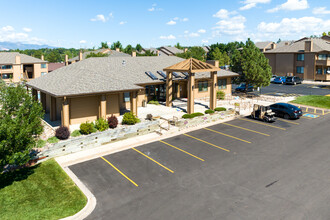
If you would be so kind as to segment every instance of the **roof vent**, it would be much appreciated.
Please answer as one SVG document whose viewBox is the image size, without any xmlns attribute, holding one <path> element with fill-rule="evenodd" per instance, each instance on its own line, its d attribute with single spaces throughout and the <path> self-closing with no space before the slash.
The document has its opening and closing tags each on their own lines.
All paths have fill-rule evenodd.
<svg viewBox="0 0 330 220">
<path fill-rule="evenodd" d="M 123 67 L 124 66 L 126 65 L 126 61 L 124 59 L 122 62 Z"/>
</svg>

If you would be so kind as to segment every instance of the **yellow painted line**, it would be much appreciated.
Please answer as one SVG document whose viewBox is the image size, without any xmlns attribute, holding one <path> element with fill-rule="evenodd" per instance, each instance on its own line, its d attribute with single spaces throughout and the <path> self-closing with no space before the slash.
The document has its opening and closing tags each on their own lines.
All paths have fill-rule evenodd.
<svg viewBox="0 0 330 220">
<path fill-rule="evenodd" d="M 330 96 L 330 94 L 326 95 L 324 96 Z"/>
<path fill-rule="evenodd" d="M 277 118 L 277 120 L 283 121 L 289 123 L 297 125 L 299 125 L 299 123 L 290 121 L 288 120 L 281 119 Z"/>
<path fill-rule="evenodd" d="M 223 148 L 208 142 L 192 136 L 187 134 L 182 134 L 184 135 L 192 138 L 207 144 L 220 149 L 225 151 L 230 152 L 230 150 Z"/>
<path fill-rule="evenodd" d="M 267 136 L 271 136 L 268 134 L 267 134 L 253 130 L 238 126 L 226 123 L 222 123 L 222 124 L 230 126 L 241 129 L 256 133 Z"/>
<path fill-rule="evenodd" d="M 309 117 L 304 116 L 300 116 L 303 118 L 308 119 L 314 119 Z"/>
<path fill-rule="evenodd" d="M 181 149 L 170 144 L 161 140 L 159 140 L 160 142 L 165 144 L 171 147 L 187 154 L 193 157 L 202 161 L 206 161 L 205 160 L 190 153 Z"/>
<path fill-rule="evenodd" d="M 249 122 L 259 124 L 266 126 L 275 128 L 283 130 L 287 130 L 284 128 L 283 128 L 271 125 L 264 123 L 259 122 L 247 119 L 241 118 L 237 118 L 240 120 L 248 121 Z"/>
<path fill-rule="evenodd" d="M 314 107 L 314 113 L 316 113 L 316 109 Z"/>
<path fill-rule="evenodd" d="M 138 187 L 138 184 L 137 184 L 132 180 L 128 177 L 116 167 L 111 163 L 103 157 L 100 158 L 102 159 L 110 165 L 123 176 L 137 187 Z"/>
<path fill-rule="evenodd" d="M 231 138 L 239 140 L 243 142 L 249 143 L 253 143 L 252 142 L 241 139 L 227 134 L 225 134 L 221 132 L 207 128 L 204 128 L 204 129 L 217 133 Z"/>
<path fill-rule="evenodd" d="M 135 148 L 131 148 L 134 150 L 144 156 L 157 164 L 167 170 L 172 173 L 174 173 L 174 171 L 168 168 L 155 160 L 143 153 Z"/>
<path fill-rule="evenodd" d="M 324 113 L 324 110 L 322 110 L 322 115 L 326 115 Z"/>
<path fill-rule="evenodd" d="M 306 107 L 306 112 L 308 112 L 308 107 Z"/>
</svg>

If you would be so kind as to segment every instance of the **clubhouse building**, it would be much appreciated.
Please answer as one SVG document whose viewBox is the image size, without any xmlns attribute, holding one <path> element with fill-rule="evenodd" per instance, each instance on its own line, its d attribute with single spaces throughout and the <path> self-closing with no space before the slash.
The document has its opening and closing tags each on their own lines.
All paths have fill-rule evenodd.
<svg viewBox="0 0 330 220">
<path fill-rule="evenodd" d="M 185 60 L 175 56 L 162 56 L 120 57 L 111 56 L 105 57 L 89 58 L 58 69 L 53 71 L 48 74 L 30 81 L 26 85 L 32 89 L 32 94 L 37 98 L 40 91 L 40 100 L 45 111 L 49 116 L 51 121 L 61 120 L 62 125 L 67 126 L 75 124 L 79 124 L 86 121 L 93 121 L 99 118 L 106 118 L 112 115 L 119 116 L 123 110 L 129 110 L 138 116 L 137 109 L 145 103 L 153 99 L 166 101 L 167 106 L 171 106 L 172 100 L 178 98 L 188 98 L 188 112 L 193 112 L 193 98 L 210 97 L 210 108 L 215 108 L 216 91 L 221 90 L 227 94 L 231 94 L 231 78 L 239 75 L 230 71 L 219 69 L 217 61 L 210 61 L 206 63 L 193 59 Z"/>
</svg>

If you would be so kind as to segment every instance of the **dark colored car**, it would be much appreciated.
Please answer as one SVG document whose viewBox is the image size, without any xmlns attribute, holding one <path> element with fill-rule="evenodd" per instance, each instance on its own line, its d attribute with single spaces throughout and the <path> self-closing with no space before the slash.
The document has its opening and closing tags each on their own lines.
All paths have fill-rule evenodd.
<svg viewBox="0 0 330 220">
<path fill-rule="evenodd" d="M 287 77 L 285 83 L 286 84 L 294 84 L 292 85 L 300 84 L 302 83 L 302 79 L 298 77 L 294 76 L 289 76 L 291 77 Z"/>
<path fill-rule="evenodd" d="M 274 103 L 276 104 L 270 105 L 271 110 L 274 112 L 277 117 L 282 117 L 286 119 L 299 119 L 302 115 L 302 110 L 297 107 L 293 105 L 286 103 Z"/>
<path fill-rule="evenodd" d="M 235 91 L 240 92 L 250 92 L 254 91 L 254 87 L 252 85 L 248 85 L 248 87 L 246 90 L 246 84 L 244 83 L 240 84 L 235 90 Z"/>
<path fill-rule="evenodd" d="M 283 76 L 280 76 L 276 77 L 273 81 L 273 83 L 278 83 L 282 84 L 286 82 L 286 77 Z"/>
</svg>

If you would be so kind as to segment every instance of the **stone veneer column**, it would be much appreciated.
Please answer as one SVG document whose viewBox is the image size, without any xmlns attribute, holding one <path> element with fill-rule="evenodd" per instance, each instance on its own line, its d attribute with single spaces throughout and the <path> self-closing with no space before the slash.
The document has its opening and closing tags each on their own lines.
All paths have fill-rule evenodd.
<svg viewBox="0 0 330 220">
<path fill-rule="evenodd" d="M 70 123 L 69 108 L 69 101 L 67 97 L 64 97 L 64 99 L 62 105 L 62 126 L 69 127 Z"/>
<path fill-rule="evenodd" d="M 216 107 L 216 100 L 217 84 L 217 72 L 211 72 L 211 79 L 210 96 L 210 109 L 214 110 Z"/>
<path fill-rule="evenodd" d="M 172 106 L 173 92 L 172 94 L 173 90 L 173 85 L 172 87 L 173 81 L 173 76 L 172 72 L 166 72 L 167 77 L 166 80 L 166 105 L 167 107 L 171 107 Z"/>
<path fill-rule="evenodd" d="M 190 73 L 189 75 L 188 82 L 188 94 L 187 109 L 187 113 L 189 114 L 194 113 L 194 95 L 195 79 L 195 75 L 194 73 Z"/>
</svg>

